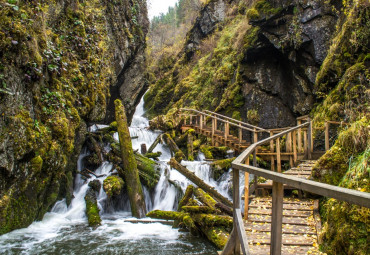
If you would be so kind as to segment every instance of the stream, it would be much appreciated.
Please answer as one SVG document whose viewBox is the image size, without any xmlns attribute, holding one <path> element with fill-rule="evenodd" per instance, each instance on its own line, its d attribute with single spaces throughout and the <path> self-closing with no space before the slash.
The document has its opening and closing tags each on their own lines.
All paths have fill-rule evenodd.
<svg viewBox="0 0 370 255">
<path fill-rule="evenodd" d="M 98 204 L 103 225 L 95 229 L 88 227 L 85 211 L 85 204 L 84 197 L 88 188 L 88 182 L 97 178 L 93 176 L 85 182 L 78 174 L 75 179 L 74 197 L 68 208 L 64 200 L 58 201 L 54 206 L 51 211 L 45 214 L 42 221 L 36 221 L 27 228 L 16 230 L 0 236 L 0 254 L 162 254 L 166 255 L 189 254 L 197 254 L 212 255 L 217 254 L 216 248 L 204 238 L 195 237 L 186 232 L 180 232 L 170 226 L 157 223 L 131 223 L 127 221 L 132 219 L 128 198 L 123 195 L 118 210 L 113 208 L 107 202 L 107 196 L 102 187 L 98 196 Z M 176 210 L 177 204 L 182 195 L 174 185 L 170 184 L 168 180 L 172 180 L 184 191 L 191 182 L 178 172 L 167 165 L 171 157 L 170 150 L 164 144 L 158 144 L 154 151 L 161 151 L 162 154 L 158 162 L 160 166 L 161 177 L 154 191 L 150 193 L 144 186 L 144 194 L 148 211 L 156 209 L 165 210 Z M 144 142 L 149 147 L 162 132 L 148 130 L 149 122 L 144 116 L 144 103 L 142 99 L 136 109 L 130 128 L 131 137 L 139 137 L 132 140 L 133 149 L 137 151 Z M 194 162 L 182 161 L 182 164 L 192 171 L 205 182 L 213 186 L 223 195 L 229 198 L 230 172 L 225 174 L 217 181 L 213 180 L 210 166 L 204 159 L 204 155 L 199 154 Z M 101 182 L 112 173 L 113 164 L 105 161 L 94 173 L 107 176 L 98 178 Z M 82 159 L 89 153 L 85 151 L 79 156 L 78 170 L 83 169 Z M 244 178 L 240 175 L 240 193 L 244 188 Z M 93 131 L 104 126 L 96 125 L 89 129 Z M 117 132 L 113 137 L 118 140 Z"/>
</svg>

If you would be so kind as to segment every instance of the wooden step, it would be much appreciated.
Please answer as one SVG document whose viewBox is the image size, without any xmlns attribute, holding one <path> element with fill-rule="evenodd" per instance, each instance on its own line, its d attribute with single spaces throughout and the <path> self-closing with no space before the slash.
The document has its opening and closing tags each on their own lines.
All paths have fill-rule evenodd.
<svg viewBox="0 0 370 255">
<path fill-rule="evenodd" d="M 312 212 L 308 211 L 294 210 L 283 210 L 283 216 L 296 217 L 308 217 L 312 215 Z M 248 215 L 256 214 L 259 215 L 270 215 L 271 217 L 272 211 L 271 209 L 255 208 L 250 208 L 248 212 Z"/>
<path fill-rule="evenodd" d="M 313 210 L 313 205 L 309 205 L 289 204 L 283 204 L 283 209 L 288 210 L 294 210 L 309 211 Z M 271 203 L 259 204 L 252 201 L 252 202 L 249 206 L 249 208 L 257 208 L 270 209 L 272 208 L 272 204 Z"/>
<path fill-rule="evenodd" d="M 283 216 L 283 224 L 302 225 L 315 225 L 315 222 L 313 218 L 309 218 L 293 217 Z M 253 214 L 248 216 L 248 221 L 262 223 L 271 223 L 271 216 L 269 215 L 255 215 Z"/>
<path fill-rule="evenodd" d="M 314 247 L 304 246 L 285 246 L 283 245 L 281 254 L 286 255 L 298 255 L 309 254 L 307 253 L 314 255 L 321 254 L 318 250 L 318 249 Z M 270 253 L 270 245 L 252 245 L 248 247 L 252 255 L 269 255 Z"/>
<path fill-rule="evenodd" d="M 317 242 L 317 240 L 316 236 L 312 235 L 304 234 L 283 234 L 282 237 L 282 241 L 283 245 L 307 246 L 313 246 L 313 244 Z M 251 244 L 265 244 L 269 245 L 270 243 L 271 238 L 271 234 L 268 232 L 247 232 L 248 243 Z"/>
<path fill-rule="evenodd" d="M 286 234 L 309 234 L 311 235 L 316 234 L 316 230 L 314 226 L 303 225 L 299 225 L 283 224 L 282 227 L 282 232 Z M 264 223 L 248 222 L 244 224 L 246 231 L 263 232 L 270 232 L 271 230 L 271 224 L 269 223 Z"/>
</svg>

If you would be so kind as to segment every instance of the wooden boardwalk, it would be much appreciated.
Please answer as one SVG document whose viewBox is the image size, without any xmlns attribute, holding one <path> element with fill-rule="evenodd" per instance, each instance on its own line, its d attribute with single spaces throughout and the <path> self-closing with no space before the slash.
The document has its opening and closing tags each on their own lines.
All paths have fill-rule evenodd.
<svg viewBox="0 0 370 255">
<path fill-rule="evenodd" d="M 285 197 L 283 200 L 282 239 L 282 254 L 321 254 L 318 250 L 318 236 L 321 226 L 318 208 L 318 200 Z M 270 254 L 271 228 L 272 202 L 272 197 L 256 197 L 251 199 L 248 208 L 248 219 L 243 223 L 246 231 L 249 247 L 251 254 L 261 255 Z M 283 173 L 285 174 L 301 178 L 308 179 L 311 173 L 315 161 L 307 161 Z M 259 185 L 259 187 L 267 188 L 272 188 L 272 181 L 269 180 L 264 183 Z M 292 187 L 284 186 L 284 189 Z"/>
</svg>

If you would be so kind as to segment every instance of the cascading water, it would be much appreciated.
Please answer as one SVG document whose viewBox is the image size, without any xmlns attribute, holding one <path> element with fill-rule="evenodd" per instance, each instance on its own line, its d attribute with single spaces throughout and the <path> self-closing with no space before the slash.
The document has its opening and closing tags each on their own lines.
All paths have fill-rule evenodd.
<svg viewBox="0 0 370 255">
<path fill-rule="evenodd" d="M 217 254 L 216 249 L 204 239 L 193 237 L 188 233 L 181 233 L 169 226 L 158 223 L 133 223 L 129 222 L 131 215 L 128 200 L 122 201 L 121 211 L 112 211 L 111 207 L 107 206 L 107 196 L 102 187 L 97 198 L 103 225 L 95 229 L 88 227 L 85 212 L 86 207 L 84 197 L 88 189 L 88 184 L 90 180 L 99 179 L 101 183 L 108 176 L 114 173 L 112 163 L 104 162 L 95 172 L 100 178 L 92 177 L 87 181 L 82 179 L 80 175 L 76 175 L 75 182 L 74 197 L 68 208 L 64 200 L 57 202 L 49 213 L 46 213 L 42 221 L 33 223 L 27 228 L 16 230 L 7 234 L 0 236 L 0 254 L 149 254 Z M 148 210 L 158 209 L 163 210 L 175 210 L 178 202 L 180 186 L 183 192 L 191 182 L 175 170 L 171 169 L 167 164 L 171 157 L 169 149 L 164 144 L 158 144 L 155 150 L 163 153 L 159 158 L 160 179 L 152 195 L 144 186 L 144 194 Z M 144 103 L 142 99 L 136 109 L 130 129 L 131 137 L 138 137 L 132 140 L 133 149 L 138 150 L 143 142 L 149 147 L 161 132 L 147 130 L 149 123 L 144 116 Z M 224 196 L 230 198 L 229 192 L 229 173 L 224 174 L 218 183 L 213 179 L 210 167 L 204 160 L 204 156 L 199 154 L 196 161 L 182 161 L 182 164 L 207 183 L 213 186 Z M 80 155 L 78 163 L 78 170 L 83 169 L 82 159 L 89 153 L 85 152 Z M 104 126 L 96 125 L 90 128 L 91 133 Z M 170 184 L 169 180 L 178 185 Z M 113 137 L 118 140 L 118 134 Z M 243 177 L 240 184 L 244 183 Z"/>
</svg>

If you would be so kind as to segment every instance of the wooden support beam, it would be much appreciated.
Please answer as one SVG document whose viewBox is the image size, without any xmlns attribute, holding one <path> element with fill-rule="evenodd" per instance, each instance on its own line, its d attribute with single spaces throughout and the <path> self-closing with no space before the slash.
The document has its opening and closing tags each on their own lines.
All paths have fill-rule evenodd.
<svg viewBox="0 0 370 255">
<path fill-rule="evenodd" d="M 298 130 L 298 138 L 297 136 L 298 142 L 298 152 L 301 153 L 302 151 L 302 130 L 300 127 Z M 301 120 L 298 120 L 297 123 L 299 125 L 301 125 Z"/>
<path fill-rule="evenodd" d="M 303 141 L 304 139 L 303 146 L 303 150 L 306 158 L 308 158 L 308 152 L 307 147 L 308 149 L 307 142 L 307 132 L 305 129 L 303 132 L 303 139 L 304 137 Z"/>
<path fill-rule="evenodd" d="M 226 143 L 229 133 L 229 123 L 227 122 L 224 123 L 225 126 L 224 131 L 224 135 L 225 143 Z"/>
<path fill-rule="evenodd" d="M 293 155 L 294 165 L 298 164 L 297 163 L 297 157 L 298 159 L 297 152 L 297 132 L 295 131 L 293 131 Z"/>
<path fill-rule="evenodd" d="M 313 145 L 312 128 L 312 122 L 309 118 L 309 125 L 307 135 L 307 142 L 308 142 L 307 146 L 307 150 L 308 154 L 307 157 L 308 159 L 312 159 Z"/>
<path fill-rule="evenodd" d="M 330 149 L 329 140 L 329 122 L 325 122 L 325 151 L 328 151 Z"/>
<path fill-rule="evenodd" d="M 292 133 L 288 133 L 286 139 L 286 151 L 290 153 L 292 152 Z M 290 167 L 293 167 L 293 156 L 289 156 L 289 161 Z"/>
<path fill-rule="evenodd" d="M 284 192 L 283 183 L 273 182 L 272 197 L 272 207 L 271 230 L 271 239 L 270 254 L 273 255 L 281 255 L 282 241 L 282 230 L 283 208 L 283 198 Z"/>
<path fill-rule="evenodd" d="M 271 171 L 275 171 L 275 166 L 274 157 L 272 154 L 270 158 L 271 164 Z M 272 139 L 270 142 L 270 152 L 273 153 L 274 153 L 274 142 Z M 274 134 L 271 130 L 270 132 L 270 136 L 273 136 Z"/>
<path fill-rule="evenodd" d="M 200 126 L 200 129 L 203 129 L 203 115 L 200 114 L 199 117 L 200 121 L 199 119 Z"/>
<path fill-rule="evenodd" d="M 280 146 L 280 138 L 277 138 L 276 141 L 276 146 L 277 158 L 276 162 L 277 160 L 277 172 L 281 173 L 281 161 Z"/>
<path fill-rule="evenodd" d="M 241 124 L 239 124 L 240 128 L 239 126 L 239 144 L 243 143 L 242 142 L 242 137 L 243 139 L 242 134 L 243 134 L 242 131 Z"/>
<path fill-rule="evenodd" d="M 233 191 L 234 189 L 233 196 L 233 223 L 234 225 L 233 226 L 234 230 L 238 230 L 239 226 L 238 225 L 237 213 L 236 209 L 240 209 L 240 204 L 239 185 L 239 170 L 235 169 L 233 169 Z M 240 243 L 239 234 L 237 234 L 235 239 L 234 254 L 240 254 Z"/>
<path fill-rule="evenodd" d="M 244 196 L 244 219 L 247 220 L 248 220 L 249 201 L 249 173 L 247 172 L 245 172 L 245 179 Z M 245 164 L 248 165 L 249 165 L 249 158 L 247 158 Z"/>
</svg>

